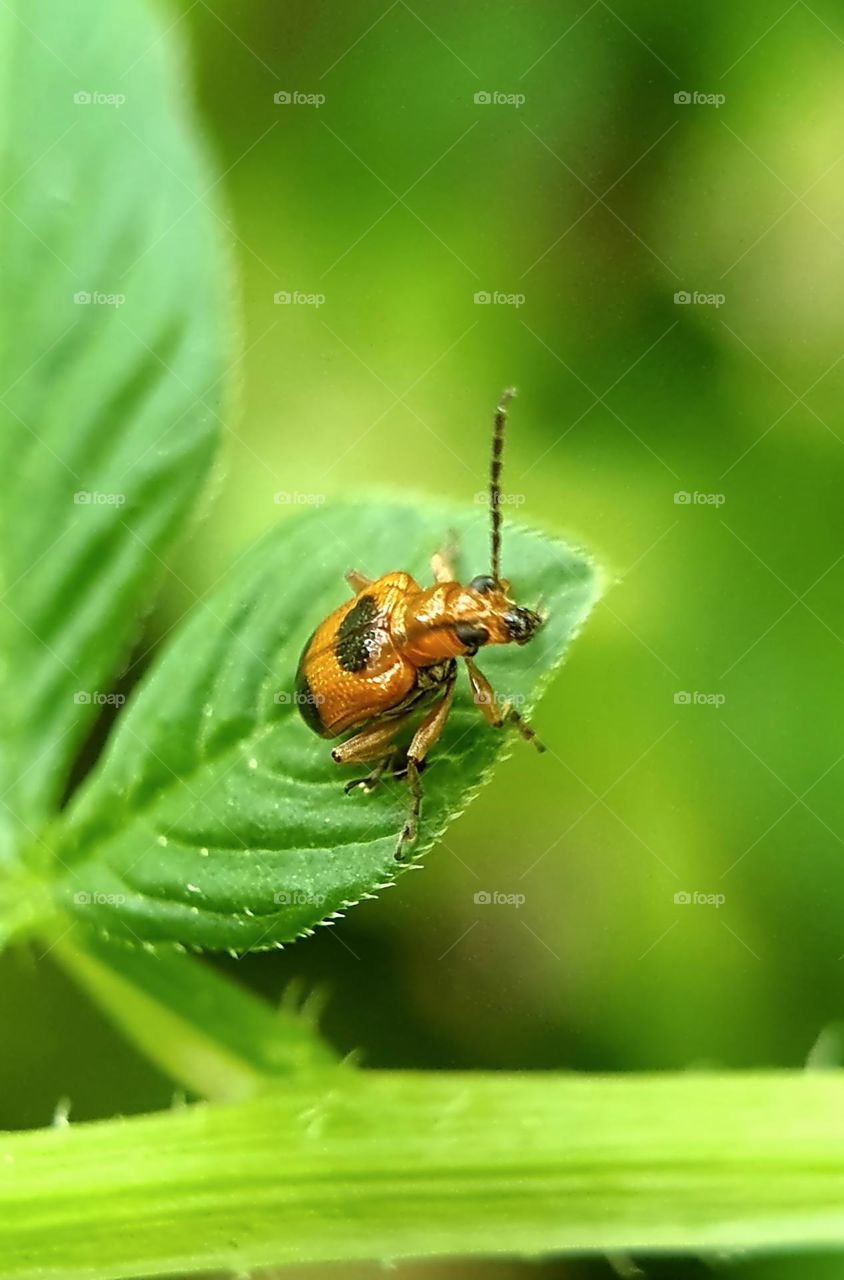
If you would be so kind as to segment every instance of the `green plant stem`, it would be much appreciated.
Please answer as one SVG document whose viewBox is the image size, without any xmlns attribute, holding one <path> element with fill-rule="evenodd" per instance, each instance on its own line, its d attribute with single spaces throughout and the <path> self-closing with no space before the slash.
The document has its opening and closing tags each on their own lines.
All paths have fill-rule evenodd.
<svg viewBox="0 0 844 1280">
<path fill-rule="evenodd" d="M 0 1253 L 5 1280 L 107 1278 L 309 1261 L 461 1254 L 723 1249 L 844 1245 L 844 1079 L 839 1073 L 595 1077 L 355 1072 L 329 1070 L 308 1085 L 292 1084 L 233 1105 L 203 1104 L 165 1114 L 0 1138 Z"/>
<path fill-rule="evenodd" d="M 163 946 L 155 952 L 110 943 L 78 928 L 70 932 L 63 923 L 48 951 L 141 1051 L 183 1086 L 208 1100 L 236 1101 L 263 1088 L 269 1079 L 309 1072 L 335 1064 L 336 1057 L 320 1036 L 307 1006 L 298 1010 L 289 1007 L 273 1008 L 199 959 Z"/>
</svg>

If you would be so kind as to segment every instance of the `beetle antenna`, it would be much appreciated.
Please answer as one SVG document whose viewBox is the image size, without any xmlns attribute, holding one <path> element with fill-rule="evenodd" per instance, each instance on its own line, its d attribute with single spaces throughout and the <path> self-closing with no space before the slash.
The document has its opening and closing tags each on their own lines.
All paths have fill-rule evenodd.
<svg viewBox="0 0 844 1280">
<path fill-rule="evenodd" d="M 509 403 L 516 394 L 515 388 L 504 389 L 499 399 L 495 414 L 491 460 L 490 484 L 491 532 L 491 575 L 497 584 L 500 580 L 500 563 L 501 529 L 502 520 L 500 507 L 501 497 L 500 483 L 504 437 L 504 431 Z"/>
</svg>

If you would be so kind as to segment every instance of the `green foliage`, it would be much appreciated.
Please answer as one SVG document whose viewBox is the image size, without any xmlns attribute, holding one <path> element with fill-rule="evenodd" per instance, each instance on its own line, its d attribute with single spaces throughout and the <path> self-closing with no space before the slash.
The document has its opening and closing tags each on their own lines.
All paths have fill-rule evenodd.
<svg viewBox="0 0 844 1280">
<path fill-rule="evenodd" d="M 225 272 L 214 244 L 214 220 L 202 196 L 213 185 L 175 96 L 173 58 L 147 8 L 137 0 L 122 5 L 17 0 L 5 9 L 0 34 L 6 103 L 0 220 L 5 259 L 2 314 L 5 394 L 0 405 L 0 469 L 5 489 L 0 515 L 0 643 L 0 713 L 4 742 L 0 790 L 23 831 L 31 831 L 56 802 L 71 762 L 138 628 L 139 614 L 162 567 L 161 557 L 204 484 L 217 435 L 226 323 Z"/>
</svg>

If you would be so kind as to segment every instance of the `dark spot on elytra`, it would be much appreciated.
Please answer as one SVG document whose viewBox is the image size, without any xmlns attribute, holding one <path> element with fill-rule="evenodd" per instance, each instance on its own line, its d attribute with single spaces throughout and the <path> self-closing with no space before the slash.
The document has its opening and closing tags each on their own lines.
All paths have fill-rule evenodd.
<svg viewBox="0 0 844 1280">
<path fill-rule="evenodd" d="M 375 599 L 369 595 L 363 595 L 344 617 L 338 629 L 335 644 L 335 656 L 339 666 L 347 672 L 359 672 L 365 668 L 375 647 L 376 628 L 374 622 L 378 611 Z"/>
</svg>

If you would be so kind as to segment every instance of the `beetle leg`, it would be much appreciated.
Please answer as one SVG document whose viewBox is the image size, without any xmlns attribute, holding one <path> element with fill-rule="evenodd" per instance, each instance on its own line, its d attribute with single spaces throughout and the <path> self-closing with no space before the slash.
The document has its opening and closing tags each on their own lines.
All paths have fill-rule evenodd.
<svg viewBox="0 0 844 1280">
<path fill-rule="evenodd" d="M 457 577 L 454 565 L 458 552 L 456 535 L 453 531 L 449 531 L 447 544 L 431 557 L 431 567 L 434 578 L 437 583 L 443 583 L 456 581 Z"/>
<path fill-rule="evenodd" d="M 348 794 L 359 787 L 366 794 L 372 793 L 393 758 L 392 754 L 387 754 L 377 763 L 369 774 L 363 777 L 351 780 L 344 784 L 344 792 Z"/>
<path fill-rule="evenodd" d="M 364 729 L 343 743 L 332 749 L 332 758 L 337 764 L 354 763 L 363 763 L 378 760 L 389 754 L 395 736 L 401 724 L 403 718 L 374 724 Z"/>
<path fill-rule="evenodd" d="M 428 752 L 438 739 L 448 718 L 454 694 L 455 674 L 447 680 L 443 696 L 427 714 L 416 730 L 407 751 L 406 777 L 410 795 L 410 802 L 406 819 L 399 837 L 395 852 L 395 858 L 400 861 L 404 856 L 405 848 L 416 839 L 422 797 L 420 775 Z"/>
<path fill-rule="evenodd" d="M 465 658 L 466 667 L 468 672 L 474 700 L 484 718 L 493 728 L 503 728 L 508 725 L 515 727 L 525 740 L 532 742 L 539 752 L 546 749 L 536 736 L 535 732 L 522 718 L 508 701 L 499 709 L 494 691 L 488 680 L 470 658 Z"/>
<path fill-rule="evenodd" d="M 393 765 L 393 777 L 405 776 L 397 770 L 398 759 L 403 754 L 396 748 L 393 739 L 413 712 L 408 712 L 403 716 L 371 725 L 332 750 L 332 757 L 336 763 L 364 763 L 378 761 L 372 771 L 365 777 L 351 780 L 343 788 L 347 794 L 359 786 L 367 794 L 373 790 L 384 773 Z"/>
<path fill-rule="evenodd" d="M 349 781 L 344 786 L 344 792 L 348 794 L 359 786 L 365 794 L 369 794 L 374 789 L 385 773 L 389 773 L 392 778 L 396 780 L 403 779 L 406 775 L 406 767 L 404 761 L 404 754 L 400 748 L 394 748 L 382 757 L 367 776 Z"/>
<path fill-rule="evenodd" d="M 348 584 L 352 590 L 353 594 L 357 594 L 361 590 L 370 585 L 373 580 L 359 571 L 352 569 L 348 569 L 344 575 Z"/>
</svg>

